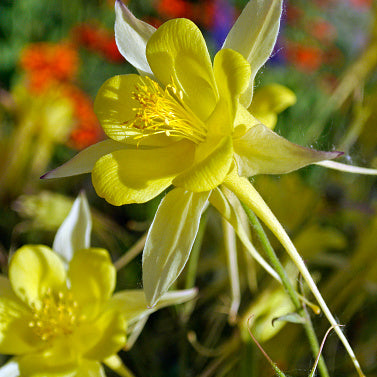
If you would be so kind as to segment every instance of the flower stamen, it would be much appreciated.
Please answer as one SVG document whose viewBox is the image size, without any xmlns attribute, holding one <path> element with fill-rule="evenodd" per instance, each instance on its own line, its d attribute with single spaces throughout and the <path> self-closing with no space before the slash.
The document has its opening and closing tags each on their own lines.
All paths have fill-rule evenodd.
<svg viewBox="0 0 377 377">
<path fill-rule="evenodd" d="M 150 135 L 163 134 L 167 136 L 173 136 L 185 138 L 199 144 L 205 140 L 207 131 L 204 124 L 183 101 L 184 95 L 182 90 L 178 90 L 172 79 L 172 84 L 168 84 L 164 90 L 158 83 L 147 77 L 143 77 L 140 83 L 136 85 L 135 90 L 132 94 L 132 98 L 139 102 L 140 106 L 132 109 L 135 113 L 135 118 L 131 121 L 123 123 L 127 130 L 132 131 L 134 139 L 140 139 Z"/>
<path fill-rule="evenodd" d="M 74 329 L 78 326 L 81 321 L 78 304 L 72 297 L 71 292 L 59 292 L 55 294 L 48 290 L 42 299 L 41 304 L 37 307 L 34 305 L 32 306 L 33 320 L 28 323 L 29 327 L 32 328 L 36 335 L 44 341 L 51 340 L 57 336 L 62 335 L 68 335 L 73 333 Z"/>
</svg>

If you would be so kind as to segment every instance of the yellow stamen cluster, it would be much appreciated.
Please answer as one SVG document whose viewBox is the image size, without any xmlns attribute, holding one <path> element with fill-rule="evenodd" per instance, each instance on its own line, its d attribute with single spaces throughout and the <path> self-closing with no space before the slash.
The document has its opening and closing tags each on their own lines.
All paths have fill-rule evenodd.
<svg viewBox="0 0 377 377">
<path fill-rule="evenodd" d="M 69 291 L 65 293 L 61 292 L 54 294 L 49 290 L 43 298 L 41 304 L 32 308 L 33 314 L 33 320 L 29 322 L 29 326 L 34 330 L 35 334 L 39 336 L 43 341 L 51 340 L 57 336 L 62 335 L 70 335 L 78 325 L 81 319 L 79 316 L 79 308 L 77 302 L 73 299 L 71 294 Z"/>
<path fill-rule="evenodd" d="M 206 137 L 206 128 L 204 124 L 183 101 L 184 96 L 182 91 L 177 89 L 174 84 L 168 84 L 164 90 L 158 83 L 147 77 L 143 77 L 140 84 L 136 85 L 136 89 L 133 93 L 133 98 L 139 102 L 140 107 L 132 109 L 136 112 L 134 120 L 124 123 L 128 130 L 136 132 L 135 139 L 139 139 L 150 135 L 163 134 L 170 136 L 175 136 L 185 138 L 190 140 L 197 144 L 203 142 Z"/>
</svg>

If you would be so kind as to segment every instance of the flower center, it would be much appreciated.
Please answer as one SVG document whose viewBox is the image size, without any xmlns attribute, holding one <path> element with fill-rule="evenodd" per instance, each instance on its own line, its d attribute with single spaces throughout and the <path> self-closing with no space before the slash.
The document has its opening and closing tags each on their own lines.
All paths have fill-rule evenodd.
<svg viewBox="0 0 377 377">
<path fill-rule="evenodd" d="M 45 341 L 51 340 L 57 336 L 62 335 L 70 335 L 79 324 L 82 318 L 79 315 L 79 308 L 77 302 L 72 297 L 70 292 L 54 294 L 49 290 L 43 298 L 39 308 L 32 306 L 33 320 L 29 322 L 29 326 L 34 330 L 35 334 Z"/>
<path fill-rule="evenodd" d="M 164 134 L 168 136 L 173 136 L 182 137 L 190 140 L 197 144 L 203 142 L 206 138 L 207 131 L 204 124 L 183 101 L 183 92 L 177 89 L 174 83 L 167 85 L 165 89 L 161 88 L 158 83 L 147 77 L 143 77 L 140 84 L 136 85 L 136 90 L 132 93 L 132 97 L 139 102 L 140 107 L 134 108 L 135 114 L 135 118 L 131 121 L 124 123 L 129 131 L 136 132 L 135 139 L 140 139 L 147 136 L 159 134 Z"/>
</svg>

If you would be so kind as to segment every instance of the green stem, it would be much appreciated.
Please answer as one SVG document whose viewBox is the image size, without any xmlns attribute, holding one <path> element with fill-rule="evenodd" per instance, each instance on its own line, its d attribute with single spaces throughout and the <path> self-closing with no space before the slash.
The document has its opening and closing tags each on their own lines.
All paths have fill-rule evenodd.
<svg viewBox="0 0 377 377">
<path fill-rule="evenodd" d="M 298 295 L 291 283 L 284 268 L 271 245 L 269 240 L 261 224 L 255 214 L 246 206 L 242 204 L 251 224 L 257 235 L 272 265 L 280 277 L 283 285 L 285 289 L 296 309 L 299 315 L 305 319 L 303 325 L 310 344 L 311 349 L 315 358 L 316 358 L 319 352 L 319 345 L 311 320 L 309 315 L 302 306 Z M 322 356 L 321 355 L 319 362 L 318 367 L 322 376 L 325 377 L 329 377 L 329 374 L 326 365 Z"/>
</svg>

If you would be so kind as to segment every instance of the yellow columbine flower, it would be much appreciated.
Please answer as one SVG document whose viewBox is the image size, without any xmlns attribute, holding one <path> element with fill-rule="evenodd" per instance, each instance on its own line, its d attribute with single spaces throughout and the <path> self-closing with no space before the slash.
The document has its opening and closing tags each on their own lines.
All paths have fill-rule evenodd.
<svg viewBox="0 0 377 377">
<path fill-rule="evenodd" d="M 275 41 L 280 17 L 281 5 L 279 1 L 261 13 L 267 13 L 266 17 L 258 21 L 258 34 L 264 30 L 267 47 L 254 43 L 255 57 L 251 56 L 251 65 L 242 46 L 237 46 L 241 53 L 229 48 L 223 48 L 216 55 L 212 64 L 203 36 L 195 24 L 185 18 L 167 21 L 157 31 L 135 21 L 124 6 L 118 1 L 116 5 L 116 32 L 121 51 L 127 51 L 120 33 L 131 26 L 147 39 L 145 47 L 145 61 L 139 58 L 135 64 L 144 75 L 133 74 L 112 77 L 100 88 L 95 103 L 95 110 L 104 130 L 110 139 L 92 146 L 61 167 L 47 174 L 50 178 L 92 171 L 92 181 L 97 193 L 113 205 L 147 202 L 171 185 L 177 187 L 163 199 L 150 231 L 143 259 L 143 279 L 148 302 L 153 305 L 161 294 L 167 290 L 183 268 L 188 258 L 202 212 L 213 190 L 222 184 L 231 171 L 235 170 L 241 176 L 272 173 L 279 174 L 288 172 L 314 162 L 336 157 L 338 153 L 316 151 L 293 144 L 279 136 L 255 119 L 247 110 L 250 101 L 252 84 L 256 71 L 267 59 Z M 238 37 L 231 31 L 224 47 L 232 46 L 231 40 Z M 273 26 L 266 33 L 266 23 Z"/>
<path fill-rule="evenodd" d="M 0 282 L 1 291 L 0 302 L 1 311 L 0 350 L 2 354 L 15 355 L 21 376 L 49 376 L 57 372 L 64 376 L 80 374 L 99 376 L 103 373 L 100 362 L 118 351 L 126 344 L 127 316 L 113 304 L 112 294 L 115 286 L 116 273 L 106 249 L 88 249 L 75 253 L 66 272 L 63 262 L 50 248 L 40 245 L 27 245 L 16 251 L 11 260 L 9 268 L 9 280 L 2 276 Z"/>
<path fill-rule="evenodd" d="M 74 204 L 70 213 L 58 231 L 54 243 L 54 250 L 42 245 L 26 245 L 17 250 L 11 259 L 9 267 L 9 279 L 0 275 L 0 354 L 14 355 L 13 361 L 0 369 L 0 375 L 38 377 L 59 376 L 63 377 L 83 376 L 104 377 L 101 361 L 115 369 L 116 353 L 127 345 L 127 335 L 132 332 L 135 325 L 144 323 L 150 313 L 161 307 L 186 301 L 195 295 L 195 290 L 178 291 L 165 294 L 153 309 L 148 308 L 143 290 L 125 290 L 113 294 L 116 282 L 116 271 L 106 250 L 98 248 L 78 248 L 87 246 L 89 242 L 91 223 L 88 205 L 84 196 L 80 195 Z"/>
</svg>

